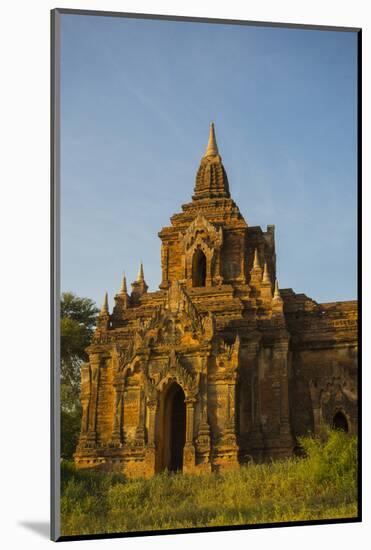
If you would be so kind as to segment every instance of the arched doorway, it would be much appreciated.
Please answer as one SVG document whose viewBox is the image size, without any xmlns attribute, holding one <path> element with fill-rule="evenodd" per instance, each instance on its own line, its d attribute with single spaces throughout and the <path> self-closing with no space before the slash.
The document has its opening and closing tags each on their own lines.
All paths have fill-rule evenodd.
<svg viewBox="0 0 371 550">
<path fill-rule="evenodd" d="M 193 287 L 204 287 L 206 284 L 206 256 L 200 248 L 197 248 L 193 256 L 192 265 L 192 281 Z"/>
<path fill-rule="evenodd" d="M 348 433 L 349 429 L 348 422 L 345 415 L 342 412 L 338 411 L 334 416 L 332 425 L 333 429 L 341 430 L 345 432 L 346 433 Z"/>
<path fill-rule="evenodd" d="M 183 465 L 183 451 L 185 442 L 186 416 L 185 395 L 183 390 L 177 382 L 173 382 L 164 393 L 162 405 L 162 423 L 161 421 L 162 434 L 160 434 L 161 450 L 160 470 L 167 469 L 171 471 L 182 471 Z"/>
</svg>

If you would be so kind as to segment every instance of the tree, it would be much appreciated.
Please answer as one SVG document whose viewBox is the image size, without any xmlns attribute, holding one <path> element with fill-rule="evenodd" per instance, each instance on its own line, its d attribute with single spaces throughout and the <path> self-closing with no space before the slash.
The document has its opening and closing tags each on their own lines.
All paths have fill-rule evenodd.
<svg viewBox="0 0 371 550">
<path fill-rule="evenodd" d="M 98 310 L 94 302 L 88 298 L 81 298 L 70 292 L 64 292 L 61 298 L 61 402 L 61 458 L 71 458 L 76 446 L 80 430 L 81 416 L 81 406 L 79 398 L 80 392 L 80 364 L 88 358 L 85 349 L 89 345 L 95 327 Z"/>
</svg>

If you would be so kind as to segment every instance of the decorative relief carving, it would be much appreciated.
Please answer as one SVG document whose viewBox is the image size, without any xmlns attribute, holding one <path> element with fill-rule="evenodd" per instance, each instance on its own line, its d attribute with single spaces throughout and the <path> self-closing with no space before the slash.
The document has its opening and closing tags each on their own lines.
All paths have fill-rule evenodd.
<svg viewBox="0 0 371 550">
<path fill-rule="evenodd" d="M 193 374 L 181 364 L 178 354 L 173 350 L 170 355 L 167 363 L 154 378 L 157 389 L 161 391 L 164 386 L 172 379 L 176 380 L 183 389 L 185 393 L 186 397 L 194 397 L 198 394 L 199 387 L 200 373 Z"/>
<path fill-rule="evenodd" d="M 112 353 L 118 372 L 123 372 L 126 366 L 132 363 L 133 359 L 144 350 L 158 345 L 162 346 L 197 345 L 202 341 L 212 340 L 215 330 L 215 322 L 211 312 L 203 316 L 199 314 L 187 293 L 178 281 L 174 281 L 167 292 L 163 304 L 155 309 L 151 318 L 138 320 L 136 329 L 126 348 L 122 348 L 119 344 L 115 345 Z"/>
<path fill-rule="evenodd" d="M 313 379 L 309 380 L 309 387 L 314 415 L 314 429 L 316 433 L 319 429 L 321 423 L 332 425 L 333 418 L 336 412 L 346 410 L 355 410 L 357 405 L 357 389 L 355 381 L 350 381 L 343 375 L 334 376 L 324 381 Z"/>
<path fill-rule="evenodd" d="M 222 339 L 218 339 L 215 346 L 214 351 L 217 370 L 217 376 L 225 378 L 235 377 L 239 362 L 240 340 L 239 334 L 237 335 L 234 344 L 228 344 Z"/>
<path fill-rule="evenodd" d="M 187 230 L 183 235 L 181 241 L 185 254 L 190 250 L 193 250 L 198 246 L 203 244 L 206 245 L 205 249 L 209 251 L 214 248 L 220 248 L 223 243 L 223 232 L 221 227 L 218 229 L 205 218 L 202 214 L 198 214 L 194 220 L 189 226 Z"/>
<path fill-rule="evenodd" d="M 319 405 L 326 403 L 331 399 L 335 399 L 335 401 L 341 401 L 344 395 L 349 400 L 355 402 L 357 401 L 357 388 L 354 382 L 350 383 L 344 376 L 333 376 L 325 382 L 320 382 L 316 380 L 312 379 L 309 382 L 310 391 L 313 403 Z"/>
</svg>

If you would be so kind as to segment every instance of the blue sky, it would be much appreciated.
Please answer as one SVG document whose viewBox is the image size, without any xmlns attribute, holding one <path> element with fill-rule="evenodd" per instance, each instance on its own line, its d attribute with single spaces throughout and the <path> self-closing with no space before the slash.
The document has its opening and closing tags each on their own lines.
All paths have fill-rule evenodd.
<svg viewBox="0 0 371 550">
<path fill-rule="evenodd" d="M 356 33 L 142 20 L 63 14 L 61 51 L 61 288 L 93 299 L 100 304 L 107 289 L 111 308 L 124 271 L 129 283 L 135 278 L 141 259 L 150 290 L 156 290 L 161 280 L 159 231 L 192 195 L 196 172 L 207 143 L 209 123 L 214 120 L 219 149 L 229 178 L 231 193 L 249 225 L 276 224 L 277 271 L 280 287 L 302 292 L 319 302 L 356 299 Z"/>
</svg>

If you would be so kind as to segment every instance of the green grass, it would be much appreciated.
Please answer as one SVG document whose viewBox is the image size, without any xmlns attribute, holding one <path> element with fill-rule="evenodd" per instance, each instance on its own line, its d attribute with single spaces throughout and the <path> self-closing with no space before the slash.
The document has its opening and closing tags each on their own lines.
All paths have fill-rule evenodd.
<svg viewBox="0 0 371 550">
<path fill-rule="evenodd" d="M 322 519 L 357 517 L 357 439 L 340 432 L 330 431 L 324 440 L 305 438 L 300 441 L 306 458 L 298 458 L 266 464 L 250 464 L 232 472 L 206 474 L 197 476 L 163 473 L 149 479 L 127 480 L 124 475 L 75 469 L 71 463 L 62 463 L 62 476 L 61 519 L 62 535 L 68 535 L 190 528 L 195 527 L 219 526 Z"/>
</svg>

